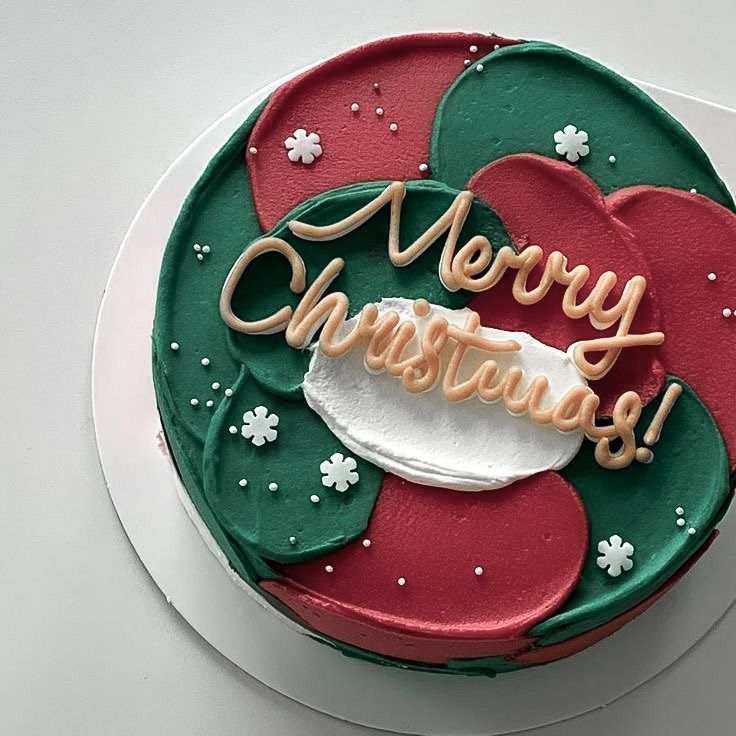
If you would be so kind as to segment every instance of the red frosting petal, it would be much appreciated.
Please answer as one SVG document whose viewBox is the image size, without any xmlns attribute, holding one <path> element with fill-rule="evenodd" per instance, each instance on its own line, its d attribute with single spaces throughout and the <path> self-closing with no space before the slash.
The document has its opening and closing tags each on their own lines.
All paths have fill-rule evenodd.
<svg viewBox="0 0 736 736">
<path fill-rule="evenodd" d="M 312 628 L 341 641 L 388 656 L 422 662 L 440 663 L 452 659 L 511 653 L 528 644 L 523 634 L 560 607 L 577 584 L 589 542 L 586 512 L 575 489 L 556 473 L 548 471 L 501 489 L 482 492 L 462 492 L 417 485 L 387 473 L 365 537 L 372 543 L 366 548 L 361 538 L 318 560 L 279 567 L 283 581 L 262 581 L 261 586 L 282 601 Z"/>
<path fill-rule="evenodd" d="M 275 91 L 253 129 L 248 145 L 258 151 L 247 154 L 256 211 L 262 228 L 267 232 L 297 204 L 322 191 L 363 180 L 402 180 L 422 177 L 418 166 L 428 160 L 430 136 L 438 103 L 448 87 L 464 69 L 464 59 L 477 59 L 489 53 L 495 45 L 503 46 L 519 42 L 495 36 L 459 33 L 432 33 L 395 37 L 370 43 L 337 56 L 298 76 Z M 298 128 L 319 133 L 323 154 L 310 164 L 289 161 L 284 142 Z M 354 102 L 360 106 L 356 113 L 350 109 Z M 395 132 L 389 128 L 392 122 L 399 126 Z M 382 116 L 375 113 L 378 106 L 384 110 Z M 469 50 L 471 45 L 478 47 L 474 53 Z"/>
<path fill-rule="evenodd" d="M 736 463 L 736 414 L 726 399 L 736 395 L 736 318 L 723 316 L 723 308 L 736 309 L 736 214 L 703 196 L 669 188 L 637 187 L 618 191 L 607 198 L 614 214 L 632 229 L 646 257 L 657 288 L 657 299 L 661 307 L 665 341 L 659 351 L 667 371 L 687 381 L 715 418 L 727 446 L 733 467 Z M 707 279 L 710 272 L 717 274 L 715 282 Z"/>
<path fill-rule="evenodd" d="M 530 243 L 541 246 L 546 256 L 556 249 L 568 257 L 568 267 L 584 264 L 590 268 L 589 286 L 603 273 L 610 270 L 618 275 L 618 284 L 606 304 L 611 305 L 621 294 L 627 280 L 637 274 L 646 277 L 650 288 L 637 313 L 631 332 L 647 332 L 661 329 L 659 316 L 652 289 L 650 272 L 630 230 L 612 214 L 601 192 L 591 179 L 571 165 L 533 154 L 519 154 L 500 159 L 478 171 L 468 186 L 498 213 L 520 251 Z M 519 305 L 510 295 L 515 272 L 510 271 L 495 287 L 477 296 L 467 305 L 479 312 L 483 325 L 525 332 L 564 351 L 575 341 L 615 334 L 615 326 L 605 331 L 595 330 L 587 318 L 573 320 L 564 315 L 561 308 L 563 287 L 554 286 L 543 300 L 532 306 Z M 637 391 L 645 403 L 658 394 L 664 382 L 664 370 L 658 359 L 655 347 L 626 348 L 611 371 L 601 380 L 591 385 L 602 398 L 601 411 L 608 414 L 619 394 L 629 390 Z M 585 288 L 580 295 L 586 295 L 591 288 Z M 544 261 L 537 268 L 541 273 Z"/>
</svg>

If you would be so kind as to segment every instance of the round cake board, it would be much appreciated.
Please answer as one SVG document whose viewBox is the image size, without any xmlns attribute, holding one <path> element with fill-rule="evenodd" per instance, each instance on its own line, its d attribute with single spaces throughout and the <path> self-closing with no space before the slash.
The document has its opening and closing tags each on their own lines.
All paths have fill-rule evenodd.
<svg viewBox="0 0 736 736">
<path fill-rule="evenodd" d="M 394 732 L 447 736 L 504 734 L 558 722 L 611 703 L 646 682 L 685 654 L 733 604 L 736 594 L 736 514 L 732 513 L 722 522 L 720 538 L 683 581 L 643 615 L 610 638 L 577 655 L 557 663 L 491 678 L 446 676 L 388 668 L 349 658 L 307 636 L 306 631 L 273 609 L 233 574 L 189 502 L 169 456 L 157 411 L 152 379 L 150 338 L 161 259 L 169 234 L 186 196 L 214 154 L 262 99 L 283 79 L 245 99 L 205 131 L 167 170 L 141 207 L 124 240 L 111 271 L 99 313 L 93 356 L 93 407 L 98 448 L 109 492 L 125 530 L 139 557 L 169 602 L 204 639 L 239 667 L 268 686 L 305 705 L 344 720 Z M 642 87 L 687 126 L 714 156 L 714 163 L 733 191 L 736 180 L 736 153 L 723 142 L 736 139 L 736 111 L 642 83 Z"/>
</svg>

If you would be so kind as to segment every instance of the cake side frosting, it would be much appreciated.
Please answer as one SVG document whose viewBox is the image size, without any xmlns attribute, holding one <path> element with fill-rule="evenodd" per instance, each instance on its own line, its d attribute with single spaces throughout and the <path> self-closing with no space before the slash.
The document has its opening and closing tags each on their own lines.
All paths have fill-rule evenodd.
<svg viewBox="0 0 736 736">
<path fill-rule="evenodd" d="M 154 377 L 162 420 L 178 468 L 197 511 L 239 576 L 345 653 L 388 664 L 470 674 L 501 672 L 566 656 L 612 632 L 657 599 L 706 547 L 731 498 L 729 451 L 735 441 L 728 386 L 729 317 L 717 301 L 736 264 L 726 249 L 736 238 L 731 198 L 696 141 L 652 100 L 609 70 L 559 47 L 467 34 L 423 34 L 369 43 L 317 66 L 276 91 L 213 160 L 182 210 L 163 259 L 154 331 Z M 555 360 L 575 373 L 555 394 Z M 543 455 L 546 433 L 571 452 Z"/>
</svg>

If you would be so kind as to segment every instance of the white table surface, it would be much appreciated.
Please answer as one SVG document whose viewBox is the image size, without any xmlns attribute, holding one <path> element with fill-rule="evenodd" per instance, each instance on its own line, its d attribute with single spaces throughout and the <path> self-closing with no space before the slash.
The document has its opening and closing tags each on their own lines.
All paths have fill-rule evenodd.
<svg viewBox="0 0 736 736">
<path fill-rule="evenodd" d="M 736 10 L 733 0 L 617 0 L 613 2 L 490 0 L 439 2 L 320 0 L 293 2 L 232 0 L 83 3 L 0 2 L 0 332 L 3 338 L 0 452 L 0 734 L 166 734 L 330 736 L 373 732 L 330 719 L 277 695 L 235 668 L 203 641 L 169 608 L 127 541 L 106 492 L 95 449 L 89 397 L 90 354 L 95 317 L 106 278 L 121 239 L 143 199 L 170 162 L 211 122 L 249 93 L 294 68 L 376 36 L 415 30 L 462 28 L 557 41 L 591 55 L 631 76 L 736 107 L 734 23 Z M 530 734 L 535 736 L 731 734 L 736 722 L 736 613 L 732 610 L 698 646 L 657 678 L 607 708 Z"/>
</svg>

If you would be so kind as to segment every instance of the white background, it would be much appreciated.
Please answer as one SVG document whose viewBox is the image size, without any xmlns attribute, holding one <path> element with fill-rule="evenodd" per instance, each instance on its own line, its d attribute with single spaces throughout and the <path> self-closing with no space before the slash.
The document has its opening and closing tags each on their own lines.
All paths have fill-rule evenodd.
<svg viewBox="0 0 736 736">
<path fill-rule="evenodd" d="M 94 3 L 5 3 L 0 4 L 0 332 L 2 336 L 0 434 L 0 733 L 15 734 L 294 734 L 304 736 L 369 733 L 318 714 L 274 694 L 229 664 L 186 626 L 151 582 L 125 537 L 105 490 L 94 444 L 89 397 L 89 365 L 94 321 L 108 271 L 123 235 L 143 199 L 170 162 L 213 120 L 254 90 L 286 72 L 370 38 L 393 33 L 435 29 L 491 30 L 506 35 L 553 40 L 589 54 L 626 74 L 736 107 L 734 23 L 736 8 L 731 0 L 677 1 L 547 2 L 520 0 L 439 3 L 402 0 L 267 2 L 111 2 L 102 7 Z M 656 679 L 608 708 L 533 734 L 546 736 L 670 734 L 728 735 L 736 718 L 733 683 L 736 678 L 736 614 L 733 610 L 692 652 Z"/>
</svg>

